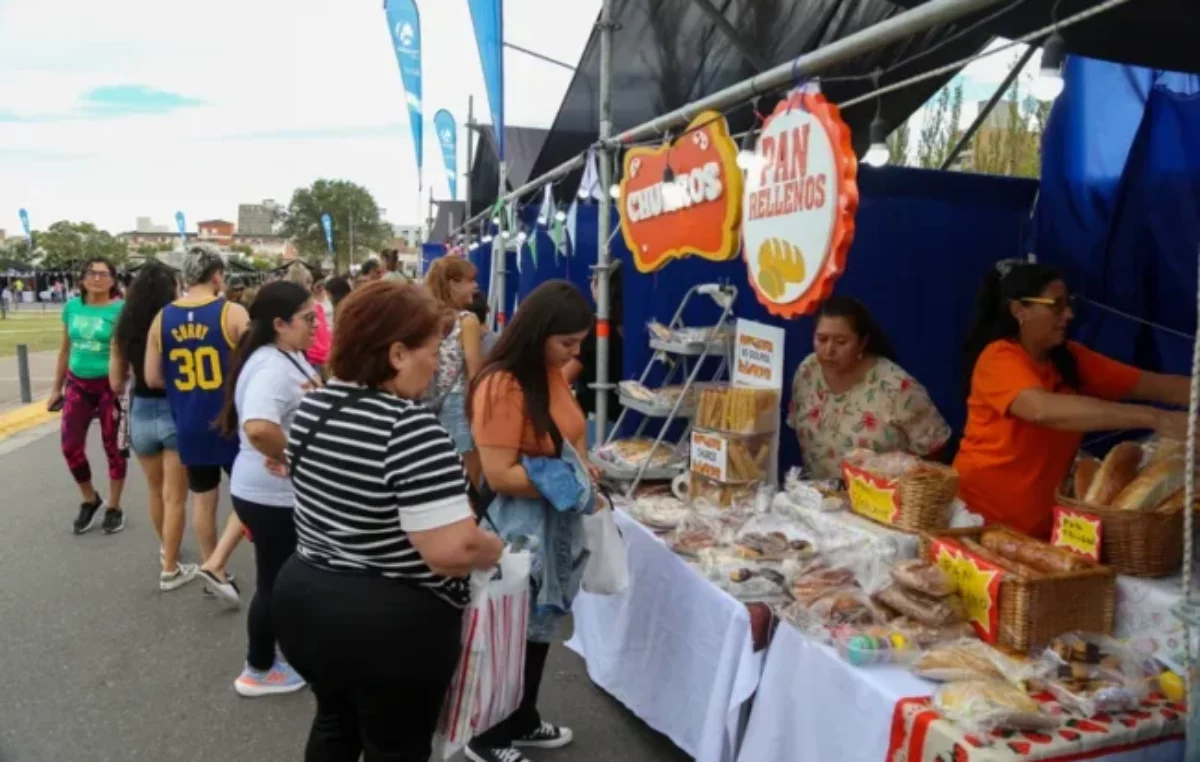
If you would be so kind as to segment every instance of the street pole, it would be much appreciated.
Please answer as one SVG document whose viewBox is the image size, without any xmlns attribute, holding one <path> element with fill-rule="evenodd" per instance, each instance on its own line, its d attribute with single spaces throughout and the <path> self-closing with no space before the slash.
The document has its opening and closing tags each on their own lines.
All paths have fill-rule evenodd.
<svg viewBox="0 0 1200 762">
<path fill-rule="evenodd" d="M 493 302 L 496 306 L 496 318 L 498 331 L 505 327 L 507 317 L 505 311 L 507 247 L 507 241 L 504 236 L 506 216 L 502 207 L 498 215 L 499 219 L 498 229 L 493 241 L 493 248 L 492 267 L 494 275 L 494 287 L 495 291 Z M 499 163 L 499 183 L 498 198 L 504 198 L 507 181 L 507 162 L 502 159 Z"/>
<path fill-rule="evenodd" d="M 598 206 L 598 246 L 595 273 L 597 277 L 597 359 L 596 378 L 593 388 L 595 392 L 595 435 L 597 444 L 604 442 L 607 424 L 610 382 L 608 373 L 610 346 L 610 297 L 611 269 L 609 245 L 611 215 L 612 155 L 608 147 L 602 147 L 598 154 L 601 196 Z M 612 123 L 612 0 L 603 0 L 598 24 L 600 28 L 599 137 L 602 146 L 612 135 Z"/>
<path fill-rule="evenodd" d="M 19 389 L 20 401 L 26 405 L 32 402 L 31 384 L 28 351 L 28 347 L 25 343 L 16 345 L 18 367 Z"/>
<path fill-rule="evenodd" d="M 433 237 L 434 217 L 434 200 L 432 186 L 429 190 L 428 200 L 427 229 L 426 240 L 432 242 Z"/>
<path fill-rule="evenodd" d="M 350 264 L 349 268 L 352 269 L 355 257 L 354 254 L 354 211 L 351 207 L 349 214 L 349 222 L 348 226 L 349 234 L 349 256 Z"/>
<path fill-rule="evenodd" d="M 475 126 L 473 116 L 473 96 L 468 97 L 466 148 L 466 170 L 462 173 L 465 185 L 465 192 L 464 196 L 466 208 L 464 222 L 472 217 L 472 200 L 471 177 L 473 149 L 472 149 Z M 466 245 L 469 250 L 471 244 L 469 228 L 465 231 L 467 235 Z"/>
</svg>

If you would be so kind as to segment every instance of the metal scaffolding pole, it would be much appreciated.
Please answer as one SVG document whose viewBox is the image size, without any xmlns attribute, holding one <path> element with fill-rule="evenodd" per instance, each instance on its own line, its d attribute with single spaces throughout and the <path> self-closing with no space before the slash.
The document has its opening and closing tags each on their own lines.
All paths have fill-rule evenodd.
<svg viewBox="0 0 1200 762">
<path fill-rule="evenodd" d="M 597 234 L 598 248 L 595 272 L 597 278 L 596 377 L 594 385 L 595 397 L 595 442 L 604 442 L 607 424 L 610 382 L 608 373 L 610 348 L 610 296 L 611 260 L 609 246 L 611 215 L 612 156 L 609 148 L 601 148 L 598 155 L 601 196 L 598 206 Z M 603 0 L 598 24 L 600 33 L 599 136 L 601 142 L 608 139 L 612 132 L 612 0 Z"/>
<path fill-rule="evenodd" d="M 499 211 L 499 225 L 493 241 L 493 248 L 492 265 L 494 296 L 493 301 L 496 318 L 497 328 L 502 330 L 507 321 L 505 309 L 506 301 L 506 282 L 507 242 L 505 235 L 506 214 L 503 208 Z M 507 163 L 502 159 L 499 163 L 499 195 L 503 196 L 507 181 Z"/>
<path fill-rule="evenodd" d="M 980 110 L 977 116 L 955 144 L 948 154 L 940 167 L 941 171 L 949 169 L 954 162 L 970 142 L 1012 84 L 1019 75 L 1038 48 L 1031 46 L 1027 46 L 1026 50 L 1014 65 L 989 99 Z"/>
<path fill-rule="evenodd" d="M 624 143 L 656 137 L 668 129 L 677 129 L 684 126 L 699 112 L 708 109 L 722 110 L 747 100 L 755 94 L 772 91 L 804 77 L 811 77 L 831 67 L 891 43 L 922 32 L 936 25 L 951 22 L 997 3 L 1001 0 L 930 0 L 924 4 L 806 54 L 718 92 L 603 141 L 608 148 L 615 148 Z M 583 166 L 584 156 L 578 155 L 502 197 L 507 202 L 533 191 Z M 486 217 L 487 211 L 469 220 L 467 224 L 473 224 Z"/>
</svg>

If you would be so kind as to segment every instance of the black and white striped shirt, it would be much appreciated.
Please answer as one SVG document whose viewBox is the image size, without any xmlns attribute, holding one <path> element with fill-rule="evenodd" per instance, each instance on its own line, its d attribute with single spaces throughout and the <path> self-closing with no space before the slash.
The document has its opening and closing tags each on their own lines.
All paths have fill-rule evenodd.
<svg viewBox="0 0 1200 762">
<path fill-rule="evenodd" d="M 412 545 L 406 532 L 436 529 L 473 516 L 467 496 L 462 464 L 450 438 L 435 416 L 421 404 L 371 389 L 334 412 L 318 429 L 298 462 L 294 459 L 297 441 L 308 434 L 333 401 L 360 387 L 335 380 L 304 397 L 291 426 L 289 453 L 294 462 L 295 517 L 298 539 L 297 552 L 310 564 L 331 571 L 370 573 L 401 579 L 426 587 L 451 604 L 462 607 L 469 601 L 469 586 L 466 578 L 446 578 L 433 573 Z"/>
</svg>

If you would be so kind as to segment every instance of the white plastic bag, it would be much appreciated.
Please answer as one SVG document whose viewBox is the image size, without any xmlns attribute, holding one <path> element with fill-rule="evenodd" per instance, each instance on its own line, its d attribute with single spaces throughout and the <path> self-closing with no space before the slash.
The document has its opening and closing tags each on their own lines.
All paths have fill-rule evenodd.
<svg viewBox="0 0 1200 762">
<path fill-rule="evenodd" d="M 530 584 L 531 554 L 526 551 L 515 552 L 506 548 L 496 569 L 473 572 L 471 578 L 472 600 L 464 613 L 460 661 L 448 688 L 434 741 L 435 756 L 445 760 L 454 757 L 471 738 L 494 726 L 517 709 L 522 698 L 527 627 L 530 608 Z"/>
<path fill-rule="evenodd" d="M 612 508 L 610 507 L 583 517 L 584 547 L 589 553 L 583 572 L 582 589 L 589 593 L 599 595 L 620 595 L 629 588 L 629 578 L 625 544 L 614 518 Z"/>
</svg>

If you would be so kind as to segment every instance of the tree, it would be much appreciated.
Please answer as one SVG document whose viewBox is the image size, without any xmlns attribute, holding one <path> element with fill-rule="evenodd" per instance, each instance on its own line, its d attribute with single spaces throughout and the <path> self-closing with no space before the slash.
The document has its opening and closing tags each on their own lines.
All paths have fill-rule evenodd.
<svg viewBox="0 0 1200 762">
<path fill-rule="evenodd" d="M 240 254 L 244 257 L 249 258 L 254 256 L 254 251 L 252 247 L 246 244 L 234 244 L 229 247 L 231 252 Z"/>
<path fill-rule="evenodd" d="M 88 258 L 103 257 L 120 266 L 126 262 L 128 254 L 125 244 L 106 231 L 97 229 L 92 223 L 86 222 L 73 223 L 65 220 L 53 224 L 44 232 L 35 232 L 34 238 L 39 250 L 44 252 L 40 266 L 47 270 L 71 271 L 78 270 Z"/>
<path fill-rule="evenodd" d="M 931 105 L 927 108 L 918 138 L 917 163 L 922 168 L 939 168 L 947 157 L 961 133 L 959 125 L 962 111 L 963 87 L 961 81 L 942 88 L 932 100 Z"/>
<path fill-rule="evenodd" d="M 887 137 L 887 144 L 889 152 L 889 165 L 902 167 L 908 165 L 908 149 L 911 138 L 911 131 L 909 121 L 905 120 Z"/>
<path fill-rule="evenodd" d="M 379 207 L 366 189 L 348 181 L 320 179 L 309 188 L 300 188 L 294 192 L 282 223 L 282 234 L 293 239 L 303 260 L 324 259 L 328 250 L 321 220 L 322 213 L 329 213 L 333 222 L 333 238 L 335 254 L 335 269 L 339 272 L 348 272 L 352 245 L 356 251 L 379 250 L 387 247 L 394 238 L 394 231 L 381 218 Z"/>
<path fill-rule="evenodd" d="M 1023 86 L 1029 84 L 1033 73 L 1027 72 L 1015 79 L 1004 98 L 987 118 L 975 137 L 972 155 L 973 170 L 982 173 L 1037 178 L 1040 174 L 1040 150 L 1042 137 L 1050 109 L 1050 103 L 1041 103 L 1023 91 Z"/>
</svg>

